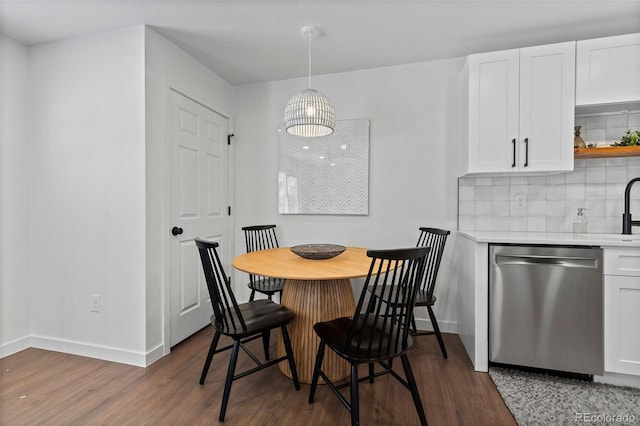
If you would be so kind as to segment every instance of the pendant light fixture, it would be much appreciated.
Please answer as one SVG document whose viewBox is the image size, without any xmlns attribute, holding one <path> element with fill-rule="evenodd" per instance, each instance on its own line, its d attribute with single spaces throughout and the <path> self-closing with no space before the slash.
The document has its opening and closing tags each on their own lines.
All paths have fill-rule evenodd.
<svg viewBox="0 0 640 426">
<path fill-rule="evenodd" d="M 335 124 L 335 110 L 328 98 L 321 93 L 311 88 L 311 39 L 317 35 L 317 31 L 314 27 L 306 26 L 301 29 L 302 33 L 308 37 L 309 68 L 308 89 L 307 89 L 292 96 L 285 107 L 284 116 L 284 125 L 287 133 L 301 137 L 313 137 L 326 136 L 334 132 Z"/>
</svg>

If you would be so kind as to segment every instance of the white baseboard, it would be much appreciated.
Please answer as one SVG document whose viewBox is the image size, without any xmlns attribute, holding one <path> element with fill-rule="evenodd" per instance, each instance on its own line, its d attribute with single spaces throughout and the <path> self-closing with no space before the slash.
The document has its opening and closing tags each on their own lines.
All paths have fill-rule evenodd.
<svg viewBox="0 0 640 426">
<path fill-rule="evenodd" d="M 20 339 L 0 345 L 0 359 L 14 354 L 29 348 L 35 348 L 54 351 L 104 360 L 142 367 L 147 367 L 164 356 L 164 346 L 161 344 L 146 353 L 123 350 L 121 349 L 70 341 L 39 336 L 26 336 Z"/>
<path fill-rule="evenodd" d="M 4 357 L 12 355 L 28 348 L 32 347 L 31 340 L 31 336 L 25 336 L 25 337 L 9 342 L 0 345 L 0 358 L 4 358 Z"/>
<path fill-rule="evenodd" d="M 148 366 L 155 362 L 164 356 L 164 346 L 165 345 L 161 344 L 155 348 L 150 351 L 147 352 L 146 357 L 146 365 L 144 366 Z"/>
<path fill-rule="evenodd" d="M 126 364 L 136 366 L 143 367 L 147 367 L 147 356 L 154 357 L 157 350 L 156 348 L 148 354 L 142 352 L 138 352 L 116 348 L 59 339 L 55 339 L 41 336 L 31 336 L 31 346 L 35 348 L 60 352 Z"/>
<path fill-rule="evenodd" d="M 636 388 L 640 388 L 640 376 L 629 375 L 625 374 L 611 373 L 605 372 L 603 376 L 594 376 L 594 381 L 596 382 L 614 385 L 619 386 L 624 386 Z"/>
<path fill-rule="evenodd" d="M 442 321 L 438 320 L 438 325 L 442 333 L 449 333 L 458 334 L 458 326 L 457 322 L 449 321 Z M 415 317 L 416 325 L 419 330 L 428 330 L 432 332 L 433 328 L 429 319 Z"/>
</svg>

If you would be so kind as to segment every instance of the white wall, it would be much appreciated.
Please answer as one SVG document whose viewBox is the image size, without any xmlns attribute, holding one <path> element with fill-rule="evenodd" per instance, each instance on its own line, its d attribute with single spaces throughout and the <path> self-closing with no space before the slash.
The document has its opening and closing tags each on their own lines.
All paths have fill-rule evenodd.
<svg viewBox="0 0 640 426">
<path fill-rule="evenodd" d="M 28 105 L 27 101 L 28 85 L 27 79 L 28 53 L 27 47 L 0 35 L 0 157 L 1 161 L 0 218 L 0 357 L 30 347 L 30 290 L 29 267 L 29 203 L 30 149 L 28 141 Z"/>
<path fill-rule="evenodd" d="M 130 28 L 31 47 L 29 66 L 32 188 L 31 209 L 32 334 L 33 346 L 141 365 L 145 362 L 145 159 L 144 26 Z M 91 294 L 100 294 L 102 298 L 102 313 L 91 313 Z"/>
<path fill-rule="evenodd" d="M 168 122 L 167 111 L 170 87 L 227 117 L 232 116 L 233 96 L 233 87 L 152 29 L 146 28 L 146 98 L 147 112 L 146 171 L 147 185 L 146 199 L 147 209 L 146 222 L 147 238 L 146 321 L 147 325 L 146 336 L 147 352 L 158 354 L 158 348 L 162 348 L 161 352 L 169 353 L 169 312 L 167 279 L 169 275 L 168 265 L 163 264 L 168 257 L 168 246 L 169 230 L 172 225 L 168 216 L 169 208 L 169 160 L 167 150 L 168 142 L 165 137 Z M 163 290 L 167 292 L 167 299 L 163 299 Z M 153 357 L 149 357 L 148 363 L 153 362 Z"/>
<path fill-rule="evenodd" d="M 236 186 L 235 221 L 236 255 L 245 251 L 240 227 L 247 225 L 273 223 L 278 225 L 283 245 L 318 242 L 379 248 L 385 248 L 416 245 L 419 226 L 433 226 L 453 230 L 443 261 L 437 290 L 438 302 L 435 308 L 441 327 L 446 331 L 457 332 L 456 267 L 452 259 L 457 221 L 457 180 L 458 134 L 457 75 L 463 64 L 462 58 L 312 77 L 312 86 L 329 97 L 335 106 L 338 119 L 368 118 L 370 122 L 369 216 L 302 216 L 278 214 L 277 186 L 279 133 L 284 107 L 290 96 L 306 87 L 306 79 L 295 79 L 235 87 L 235 182 Z M 236 291 L 248 298 L 245 282 L 247 275 L 235 271 Z M 426 317 L 426 312 L 419 312 L 418 316 Z"/>
<path fill-rule="evenodd" d="M 2 42 L 2 201 L 2 263 L 0 357 L 32 346 L 147 366 L 168 351 L 168 302 L 165 298 L 168 221 L 168 157 L 165 138 L 168 91 L 171 87 L 230 118 L 233 111 L 233 87 L 153 30 L 141 26 L 27 48 L 3 37 Z M 92 294 L 102 295 L 102 313 L 90 313 Z"/>
</svg>

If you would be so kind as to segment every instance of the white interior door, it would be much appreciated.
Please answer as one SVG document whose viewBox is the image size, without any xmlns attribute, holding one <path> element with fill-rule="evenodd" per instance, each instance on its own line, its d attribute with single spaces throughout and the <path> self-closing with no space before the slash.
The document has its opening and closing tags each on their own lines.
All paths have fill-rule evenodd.
<svg viewBox="0 0 640 426">
<path fill-rule="evenodd" d="M 172 347 L 208 324 L 212 311 L 207 288 L 194 238 L 199 237 L 220 243 L 219 253 L 224 263 L 225 271 L 229 271 L 229 243 L 228 187 L 229 153 L 227 141 L 228 129 L 228 120 L 204 106 L 172 90 L 170 103 L 170 171 L 171 175 L 170 214 L 170 228 L 167 235 L 170 239 L 170 343 Z"/>
</svg>

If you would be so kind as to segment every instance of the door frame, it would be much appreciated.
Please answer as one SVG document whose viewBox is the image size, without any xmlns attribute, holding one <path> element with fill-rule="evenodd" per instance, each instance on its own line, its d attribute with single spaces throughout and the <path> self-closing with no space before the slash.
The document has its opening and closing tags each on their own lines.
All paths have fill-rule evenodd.
<svg viewBox="0 0 640 426">
<path fill-rule="evenodd" d="M 162 262 L 162 298 L 163 304 L 162 324 L 163 357 L 171 352 L 171 269 L 170 231 L 173 222 L 170 216 L 171 208 L 171 173 L 164 173 L 162 199 L 163 197 L 162 227 L 159 231 L 161 235 L 163 257 Z M 164 151 L 163 156 L 163 168 L 168 171 L 171 164 L 171 151 L 170 147 L 171 139 L 171 91 L 175 92 L 203 106 L 228 120 L 228 133 L 233 134 L 233 120 L 227 115 L 222 113 L 198 100 L 196 96 L 190 96 L 189 91 L 181 88 L 176 84 L 165 79 L 163 93 L 164 110 L 163 115 L 164 125 L 162 142 Z M 230 206 L 234 206 L 234 189 L 235 185 L 234 178 L 234 156 L 233 143 L 228 147 L 228 201 Z M 227 239 L 229 243 L 228 251 L 230 264 L 235 251 L 234 226 L 234 212 L 232 207 L 229 219 L 229 226 Z M 226 271 L 228 275 L 232 275 L 234 271 Z"/>
</svg>

